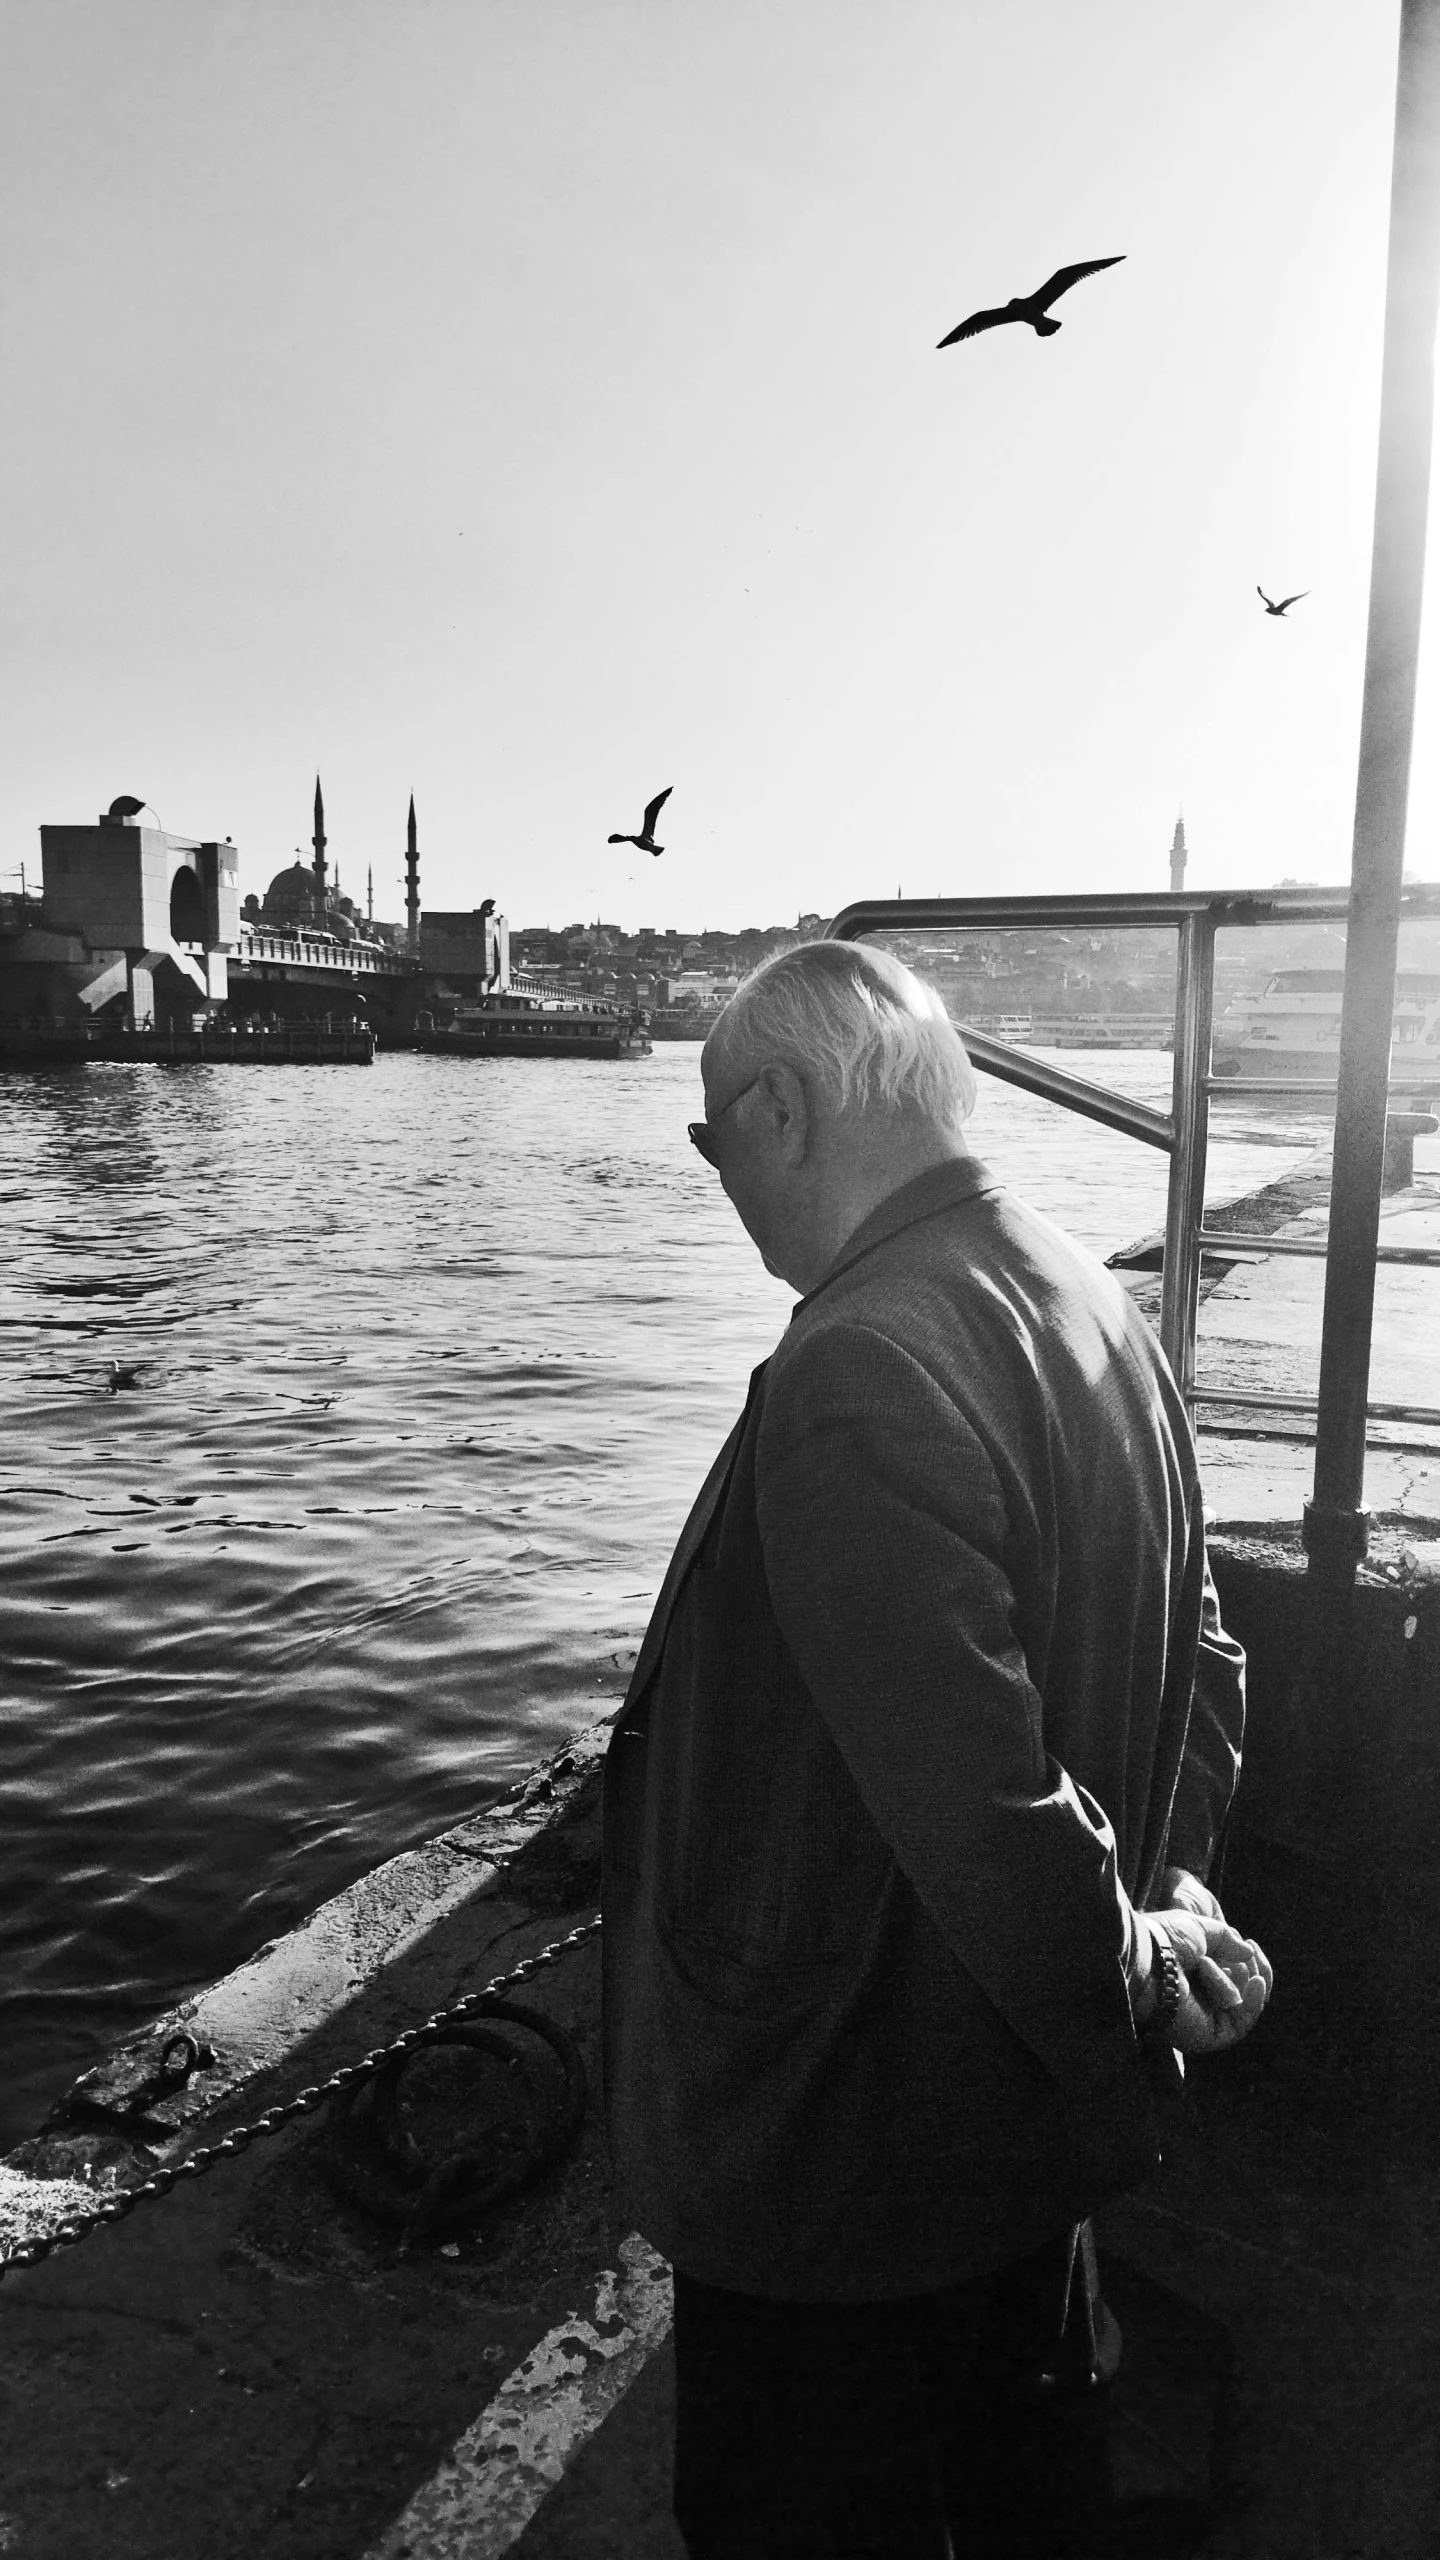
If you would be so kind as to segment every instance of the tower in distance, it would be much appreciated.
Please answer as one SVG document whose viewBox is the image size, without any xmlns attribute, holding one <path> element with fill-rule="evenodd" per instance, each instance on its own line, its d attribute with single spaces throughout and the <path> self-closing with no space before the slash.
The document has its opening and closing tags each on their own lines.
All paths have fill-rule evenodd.
<svg viewBox="0 0 1440 2560">
<path fill-rule="evenodd" d="M 1183 890 L 1187 851 L 1183 816 L 1178 816 L 1176 823 L 1170 853 L 1170 889 L 1173 894 Z"/>
<path fill-rule="evenodd" d="M 326 917 L 326 839 L 323 803 L 320 780 L 317 773 L 314 805 L 313 864 L 315 883 L 315 920 L 318 927 L 324 929 Z"/>
<path fill-rule="evenodd" d="M 420 936 L 420 903 L 418 881 L 418 851 L 415 807 L 413 792 L 410 798 L 407 828 L 406 873 L 407 948 L 411 957 L 418 959 Z"/>
</svg>

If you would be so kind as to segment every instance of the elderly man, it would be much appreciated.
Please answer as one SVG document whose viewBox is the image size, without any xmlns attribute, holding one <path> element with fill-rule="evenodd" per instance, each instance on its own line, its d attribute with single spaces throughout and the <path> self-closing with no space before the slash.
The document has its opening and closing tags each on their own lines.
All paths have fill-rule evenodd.
<svg viewBox="0 0 1440 2560">
<path fill-rule="evenodd" d="M 690 1132 L 767 1264 L 801 1299 L 705 1484 L 671 1563 L 606 1760 L 605 2103 L 626 2210 L 676 2270 L 676 2512 L 694 2560 L 1086 2550 L 1104 2504 L 1096 2478 L 1055 2455 L 1098 2370 L 1083 2218 L 1152 2168 L 1156 2147 L 1145 2049 L 1209 2052 L 1247 2031 L 1270 1987 L 1262 1954 L 1228 1928 L 1204 1883 L 1238 1769 L 1244 1660 L 1221 1630 L 1206 1565 L 1195 1457 L 1181 1402 L 1155 1343 L 1118 1283 L 1000 1185 L 964 1146 L 974 1073 L 936 995 L 886 954 L 828 941 L 783 954 L 749 978 L 718 1021 L 702 1058 L 707 1115 Z"/>
</svg>

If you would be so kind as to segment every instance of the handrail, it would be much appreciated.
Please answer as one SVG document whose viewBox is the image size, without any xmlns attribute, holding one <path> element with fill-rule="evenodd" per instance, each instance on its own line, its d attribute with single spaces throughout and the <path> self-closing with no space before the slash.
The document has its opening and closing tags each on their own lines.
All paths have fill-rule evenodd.
<svg viewBox="0 0 1440 2560">
<path fill-rule="evenodd" d="M 1173 1045 L 1172 1112 L 1176 1135 L 1168 1193 L 1162 1285 L 1161 1342 L 1182 1394 L 1191 1410 L 1201 1267 L 1200 1226 L 1202 1222 L 1208 1135 L 1207 1077 L 1210 1061 L 1213 1008 L 1215 925 L 1209 913 L 1190 914 L 1179 924 Z"/>
<path fill-rule="evenodd" d="M 1208 1092 L 1224 1095 L 1265 1096 L 1274 1098 L 1313 1094 L 1335 1097 L 1338 1088 L 1333 1080 L 1265 1078 L 1246 1079 L 1212 1076 L 1207 1079 Z M 1387 1087 L 1387 1098 L 1420 1100 L 1440 1097 L 1440 1072 L 1433 1077 L 1392 1081 Z"/>
<path fill-rule="evenodd" d="M 987 931 L 1064 927 L 1114 930 L 1168 925 L 1178 935 L 1171 1110 L 1167 1115 L 988 1034 L 957 1024 L 974 1064 L 996 1078 L 1168 1153 L 1170 1165 L 1162 1274 L 1161 1343 L 1188 1408 L 1218 1400 L 1291 1410 L 1291 1401 L 1237 1390 L 1229 1396 L 1195 1382 L 1195 1346 L 1202 1256 L 1230 1251 L 1325 1256 L 1323 1241 L 1214 1231 L 1204 1226 L 1203 1201 L 1211 1094 L 1316 1095 L 1336 1105 L 1337 1086 L 1317 1079 L 1227 1079 L 1209 1072 L 1214 1002 L 1214 936 L 1219 929 L 1345 917 L 1348 890 L 1253 891 L 1191 891 L 857 901 L 840 912 L 827 929 L 828 938 L 855 940 L 877 933 L 938 929 Z M 1400 897 L 1403 920 L 1440 917 L 1440 885 L 1407 884 Z M 1421 1247 L 1379 1245 L 1378 1261 L 1426 1266 L 1440 1262 L 1440 1252 Z M 1440 1091 L 1439 1071 L 1435 1077 L 1389 1085 L 1392 1099 L 1417 1101 Z M 1366 1409 L 1373 1419 L 1440 1421 L 1428 1408 L 1373 1406 Z M 1313 1400 L 1292 1409 L 1314 1411 Z"/>
<path fill-rule="evenodd" d="M 1229 1406 L 1315 1415 L 1319 1409 L 1319 1398 L 1314 1396 L 1299 1396 L 1201 1384 L 1194 1387 L 1194 1401 L 1217 1406 Z M 1430 1407 L 1367 1401 L 1366 1412 L 1369 1419 L 1440 1425 L 1440 1411 Z"/>
<path fill-rule="evenodd" d="M 1238 1230 L 1216 1231 L 1201 1226 L 1198 1238 L 1202 1250 L 1222 1253 L 1226 1250 L 1283 1256 L 1325 1258 L 1328 1248 L 1327 1239 L 1265 1235 Z M 1401 1265 L 1440 1266 L 1440 1248 L 1382 1245 L 1376 1248 L 1375 1258 L 1379 1262 Z"/>
<path fill-rule="evenodd" d="M 963 1023 L 957 1025 L 972 1061 L 997 1078 L 1045 1096 L 1081 1114 L 1167 1152 L 1173 1150 L 1174 1130 L 1171 1118 L 1141 1103 L 1053 1067 L 1010 1044 Z"/>
<path fill-rule="evenodd" d="M 856 901 L 839 912 L 827 928 L 827 937 L 854 940 L 871 933 L 965 924 L 973 929 L 1033 927 L 1091 929 L 1175 925 L 1188 916 L 1206 916 L 1215 929 L 1346 919 L 1349 896 L 1347 888 L 1318 886 L 1292 889 L 1053 893 Z M 1440 884 L 1406 884 L 1403 913 L 1414 920 L 1440 916 Z"/>
</svg>

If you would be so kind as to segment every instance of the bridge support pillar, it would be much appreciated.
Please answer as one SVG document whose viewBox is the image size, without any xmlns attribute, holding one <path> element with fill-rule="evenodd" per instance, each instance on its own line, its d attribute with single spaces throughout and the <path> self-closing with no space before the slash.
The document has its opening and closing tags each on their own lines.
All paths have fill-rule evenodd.
<svg viewBox="0 0 1440 2560">
<path fill-rule="evenodd" d="M 127 954 L 127 1012 L 130 1020 L 137 1029 L 155 1020 L 155 993 L 153 972 L 143 958 L 134 958 Z"/>
</svg>

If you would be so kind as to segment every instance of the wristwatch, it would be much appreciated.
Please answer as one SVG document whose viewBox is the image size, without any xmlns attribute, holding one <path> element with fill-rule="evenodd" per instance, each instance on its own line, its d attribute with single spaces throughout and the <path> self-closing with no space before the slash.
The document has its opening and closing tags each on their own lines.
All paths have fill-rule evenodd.
<svg viewBox="0 0 1440 2560">
<path fill-rule="evenodd" d="M 1161 1977 L 1156 2007 L 1144 2030 L 1148 2034 L 1164 2035 L 1171 2026 L 1179 2008 L 1184 1988 L 1183 1970 L 1171 1946 L 1157 1940 L 1154 1947 L 1155 1967 Z"/>
</svg>

